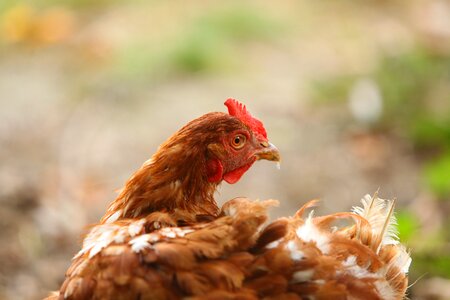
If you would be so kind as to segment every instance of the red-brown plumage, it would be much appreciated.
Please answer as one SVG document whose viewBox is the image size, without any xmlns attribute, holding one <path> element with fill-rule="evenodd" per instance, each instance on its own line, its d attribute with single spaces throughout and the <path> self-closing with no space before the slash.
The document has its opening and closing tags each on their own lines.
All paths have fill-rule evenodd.
<svg viewBox="0 0 450 300">
<path fill-rule="evenodd" d="M 317 201 L 308 202 L 293 217 L 280 219 L 263 228 L 267 218 L 266 208 L 278 204 L 273 200 L 259 202 L 241 198 L 230 200 L 219 209 L 213 197 L 216 187 L 223 180 L 234 184 L 257 159 L 279 160 L 278 150 L 268 142 L 266 132 L 261 122 L 250 115 L 246 107 L 231 98 L 226 103 L 230 114 L 210 113 L 190 122 L 160 146 L 159 151 L 134 174 L 98 224 L 92 227 L 84 240 L 82 250 L 75 256 L 60 290 L 48 299 L 201 299 L 299 299 L 311 297 L 318 299 L 402 299 L 407 285 L 406 273 L 411 259 L 392 234 L 392 205 L 376 196 L 363 199 L 363 208 L 355 208 L 353 213 L 340 213 L 322 217 L 303 216 Z M 342 228 L 333 228 L 333 222 L 347 218 L 355 224 Z M 386 220 L 381 228 L 380 220 Z"/>
<path fill-rule="evenodd" d="M 231 114 L 219 113 L 210 113 L 194 120 L 187 124 L 161 145 L 156 154 L 148 161 L 131 177 L 118 197 L 110 206 L 101 222 L 114 221 L 123 218 L 137 218 L 149 215 L 154 212 L 166 212 L 177 222 L 193 223 L 197 222 L 197 216 L 206 215 L 217 217 L 218 207 L 213 198 L 216 187 L 223 180 L 232 183 L 236 183 L 257 159 L 279 160 L 278 151 L 272 144 L 268 143 L 264 128 L 261 122 L 250 115 L 248 111 L 236 101 L 227 100 L 227 105 Z M 234 144 L 238 138 L 241 144 Z"/>
</svg>

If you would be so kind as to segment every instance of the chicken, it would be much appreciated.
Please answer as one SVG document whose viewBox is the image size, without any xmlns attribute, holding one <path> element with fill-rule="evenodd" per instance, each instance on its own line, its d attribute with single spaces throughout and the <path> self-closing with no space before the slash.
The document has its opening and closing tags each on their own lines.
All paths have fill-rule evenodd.
<svg viewBox="0 0 450 300">
<path fill-rule="evenodd" d="M 213 198 L 214 190 L 222 180 L 231 183 L 236 183 L 257 159 L 280 161 L 280 156 L 276 147 L 269 143 L 263 124 L 249 114 L 244 105 L 230 98 L 225 102 L 230 114 L 210 113 L 190 122 L 161 146 L 155 155 L 134 174 L 98 224 L 93 227 L 84 239 L 82 250 L 74 257 L 61 289 L 47 299 L 309 299 L 402 299 L 407 287 L 407 273 L 411 258 L 395 236 L 394 202 L 368 196 L 362 200 L 363 207 L 354 207 L 352 212 L 334 214 L 315 218 L 312 212 L 304 218 L 305 211 L 315 205 L 315 200 L 306 204 L 292 217 L 279 219 L 266 226 L 268 208 L 278 204 L 276 200 L 254 201 L 244 198 L 236 198 L 226 202 L 220 210 Z M 354 223 L 340 228 L 331 226 L 340 219 L 350 219 Z"/>
<path fill-rule="evenodd" d="M 131 177 L 118 197 L 110 206 L 100 223 L 110 223 L 129 218 L 137 219 L 146 217 L 148 226 L 158 228 L 162 225 L 174 226 L 179 225 L 193 224 L 204 219 L 208 220 L 218 216 L 219 209 L 214 199 L 214 194 L 218 185 L 224 180 L 231 184 L 236 183 L 255 161 L 261 159 L 279 161 L 280 156 L 277 148 L 268 141 L 266 131 L 261 121 L 251 116 L 244 106 L 232 98 L 225 102 L 230 114 L 216 112 L 207 114 L 194 120 L 187 124 L 161 145 L 157 152 Z"/>
</svg>

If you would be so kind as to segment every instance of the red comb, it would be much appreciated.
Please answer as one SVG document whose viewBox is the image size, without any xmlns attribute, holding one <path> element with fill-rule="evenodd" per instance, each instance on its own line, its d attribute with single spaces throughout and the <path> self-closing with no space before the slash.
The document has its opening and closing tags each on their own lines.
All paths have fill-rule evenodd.
<svg viewBox="0 0 450 300">
<path fill-rule="evenodd" d="M 267 139 L 267 134 L 265 129 L 261 121 L 255 118 L 247 111 L 246 106 L 236 100 L 232 98 L 228 98 L 224 104 L 227 106 L 229 114 L 237 118 L 251 129 L 255 133 Z"/>
</svg>

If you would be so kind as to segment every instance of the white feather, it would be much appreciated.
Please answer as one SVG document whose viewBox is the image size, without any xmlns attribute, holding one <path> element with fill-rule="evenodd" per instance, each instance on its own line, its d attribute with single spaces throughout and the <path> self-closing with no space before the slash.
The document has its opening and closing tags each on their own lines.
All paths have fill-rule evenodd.
<svg viewBox="0 0 450 300">
<path fill-rule="evenodd" d="M 345 261 L 343 261 L 342 265 L 348 273 L 355 277 L 360 278 L 376 278 L 380 276 L 370 272 L 367 268 L 364 268 L 358 265 L 357 262 L 356 256 L 352 255 L 349 255 Z"/>
<path fill-rule="evenodd" d="M 295 241 L 294 240 L 290 240 L 285 246 L 288 251 L 290 251 L 290 256 L 292 260 L 297 261 L 301 260 L 304 256 L 304 253 L 300 250 L 299 250 Z"/>
<path fill-rule="evenodd" d="M 393 289 L 387 281 L 383 280 L 378 280 L 374 282 L 376 288 L 379 294 L 382 298 L 380 299 L 389 300 L 393 300 L 398 299 L 395 295 L 395 293 Z"/>
<path fill-rule="evenodd" d="M 150 248 L 151 246 L 149 242 L 150 235 L 149 234 L 145 234 L 137 237 L 131 240 L 129 243 L 131 246 L 133 251 L 137 253 L 138 253 L 144 249 L 146 248 Z"/>
<path fill-rule="evenodd" d="M 134 222 L 129 225 L 128 230 L 129 235 L 132 237 L 136 236 L 139 232 L 140 233 L 143 228 L 143 224 L 144 225 L 146 220 L 145 219 L 141 219 L 139 220 Z"/>
<path fill-rule="evenodd" d="M 329 238 L 324 232 L 320 231 L 317 227 L 313 222 L 313 217 L 314 211 L 311 211 L 309 215 L 304 224 L 298 227 L 296 231 L 297 236 L 301 239 L 306 242 L 315 241 L 316 245 L 324 254 L 328 254 L 330 249 L 329 244 Z"/>
<path fill-rule="evenodd" d="M 397 247 L 397 251 L 396 255 L 392 261 L 389 263 L 394 265 L 401 270 L 399 271 L 404 274 L 408 273 L 412 260 L 410 253 L 408 253 L 403 245 L 398 245 Z"/>
<path fill-rule="evenodd" d="M 293 272 L 292 278 L 290 282 L 292 283 L 296 283 L 309 281 L 312 277 L 314 273 L 314 269 L 308 269 L 306 270 L 298 271 L 294 273 Z"/>
<path fill-rule="evenodd" d="M 373 235 L 379 238 L 373 241 L 380 240 L 380 245 L 399 244 L 398 238 L 397 221 L 393 212 L 394 201 L 387 200 L 379 198 L 377 192 L 373 197 L 367 194 L 361 199 L 362 207 L 357 206 L 352 208 L 352 212 L 361 216 L 367 220 L 371 226 L 372 232 Z"/>
<path fill-rule="evenodd" d="M 117 221 L 118 219 L 122 214 L 122 210 L 119 210 L 117 211 L 109 217 L 108 218 L 105 222 L 106 223 L 111 223 Z"/>
</svg>

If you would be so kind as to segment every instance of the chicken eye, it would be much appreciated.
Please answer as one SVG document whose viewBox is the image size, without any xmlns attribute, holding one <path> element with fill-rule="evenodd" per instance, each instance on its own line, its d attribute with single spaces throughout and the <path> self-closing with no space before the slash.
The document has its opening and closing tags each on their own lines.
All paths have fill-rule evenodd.
<svg viewBox="0 0 450 300">
<path fill-rule="evenodd" d="M 246 137 L 244 135 L 240 134 L 239 134 L 235 136 L 234 136 L 231 143 L 232 145 L 235 149 L 239 149 L 243 147 L 246 141 Z"/>
</svg>

